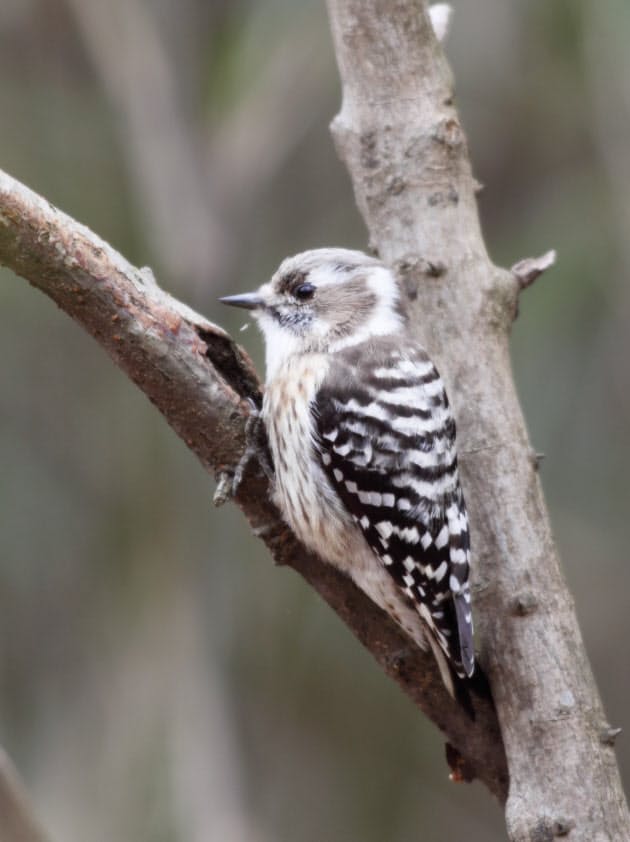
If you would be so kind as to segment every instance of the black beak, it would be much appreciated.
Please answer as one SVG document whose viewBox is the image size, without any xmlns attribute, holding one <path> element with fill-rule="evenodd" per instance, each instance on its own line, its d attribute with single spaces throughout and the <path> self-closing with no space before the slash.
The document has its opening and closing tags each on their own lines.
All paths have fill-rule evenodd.
<svg viewBox="0 0 630 842">
<path fill-rule="evenodd" d="M 236 295 L 219 298 L 219 301 L 225 304 L 250 310 L 258 309 L 264 306 L 264 300 L 256 293 L 246 293 L 244 294 Z"/>
</svg>

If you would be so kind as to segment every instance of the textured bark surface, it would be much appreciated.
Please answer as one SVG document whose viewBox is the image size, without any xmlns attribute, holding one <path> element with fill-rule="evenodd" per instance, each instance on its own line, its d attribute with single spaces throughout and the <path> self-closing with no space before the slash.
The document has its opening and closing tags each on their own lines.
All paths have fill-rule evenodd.
<svg viewBox="0 0 630 842">
<path fill-rule="evenodd" d="M 458 422 L 462 477 L 471 519 L 474 574 L 473 602 L 481 661 L 490 678 L 508 762 L 510 780 L 506 816 L 510 840 L 542 842 L 566 835 L 581 842 L 630 840 L 628 813 L 604 713 L 587 659 L 570 594 L 563 579 L 536 470 L 538 463 L 529 443 L 512 378 L 508 349 L 509 330 L 517 311 L 518 294 L 554 257 L 519 263 L 511 273 L 492 265 L 481 235 L 466 140 L 454 108 L 451 73 L 429 23 L 425 5 L 412 0 L 328 0 L 343 89 L 342 109 L 332 125 L 337 147 L 352 176 L 356 200 L 367 225 L 372 246 L 384 260 L 396 268 L 406 290 L 416 335 L 426 345 L 444 376 Z"/>
</svg>

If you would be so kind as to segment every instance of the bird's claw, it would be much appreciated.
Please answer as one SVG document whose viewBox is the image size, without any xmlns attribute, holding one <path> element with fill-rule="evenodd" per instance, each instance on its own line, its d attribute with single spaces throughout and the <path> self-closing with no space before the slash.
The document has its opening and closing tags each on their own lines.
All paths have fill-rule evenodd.
<svg viewBox="0 0 630 842">
<path fill-rule="evenodd" d="M 225 470 L 219 474 L 217 487 L 213 499 L 214 506 L 221 506 L 229 499 L 236 495 L 241 484 L 246 470 L 250 462 L 255 460 L 259 467 L 270 482 L 274 480 L 274 472 L 265 429 L 261 413 L 253 400 L 249 397 L 250 411 L 245 424 L 245 447 L 241 456 L 233 471 Z"/>
</svg>

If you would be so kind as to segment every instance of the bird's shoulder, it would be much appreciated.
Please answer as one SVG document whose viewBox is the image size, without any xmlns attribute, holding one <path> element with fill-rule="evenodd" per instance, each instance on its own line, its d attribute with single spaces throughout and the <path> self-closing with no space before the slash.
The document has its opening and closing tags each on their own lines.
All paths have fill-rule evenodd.
<svg viewBox="0 0 630 842">
<path fill-rule="evenodd" d="M 443 382 L 437 369 L 426 350 L 418 343 L 405 336 L 397 335 L 372 338 L 348 347 L 330 355 L 313 400 L 313 411 L 316 416 L 320 434 L 325 437 L 345 419 L 350 424 L 356 436 L 363 433 L 374 443 L 385 435 L 384 448 L 388 446 L 388 432 L 398 436 L 401 447 L 419 448 L 429 451 L 444 451 L 445 445 L 454 443 L 455 426 Z"/>
</svg>

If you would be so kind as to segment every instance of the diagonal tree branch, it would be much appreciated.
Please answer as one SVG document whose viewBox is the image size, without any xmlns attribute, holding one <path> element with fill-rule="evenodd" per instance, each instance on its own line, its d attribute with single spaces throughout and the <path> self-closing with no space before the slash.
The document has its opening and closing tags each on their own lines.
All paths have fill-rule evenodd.
<svg viewBox="0 0 630 842">
<path fill-rule="evenodd" d="M 509 331 L 517 310 L 518 292 L 553 262 L 553 253 L 517 265 L 511 274 L 492 265 L 481 234 L 465 137 L 454 109 L 451 74 L 428 19 L 426 4 L 411 0 L 327 0 L 344 94 L 342 107 L 332 126 L 338 149 L 351 174 L 357 203 L 369 230 L 372 245 L 385 261 L 397 268 L 407 294 L 417 337 L 431 350 L 449 386 L 458 421 L 463 480 L 471 518 L 475 576 L 474 599 L 482 662 L 490 677 L 508 761 L 510 785 L 506 816 L 511 841 L 549 840 L 570 833 L 572 840 L 630 840 L 628 813 L 613 752 L 601 735 L 609 731 L 584 649 L 572 601 L 561 572 L 530 444 L 513 384 L 508 349 Z"/>
<path fill-rule="evenodd" d="M 244 425 L 249 409 L 248 397 L 260 399 L 260 387 L 248 356 L 224 331 L 159 289 L 150 270 L 135 268 L 95 234 L 4 173 L 0 172 L 0 261 L 50 297 L 99 342 L 122 370 L 141 388 L 208 471 L 218 476 L 236 463 L 244 445 Z M 468 779 L 478 777 L 502 800 L 507 793 L 507 774 L 497 719 L 490 699 L 474 695 L 475 722 L 446 693 L 432 657 L 411 647 L 395 624 L 342 575 L 307 552 L 290 532 L 269 500 L 267 480 L 249 473 L 242 484 L 236 499 L 255 533 L 265 541 L 277 564 L 291 566 L 307 580 L 341 617 L 388 674 L 441 729 L 455 752 L 456 775 Z"/>
</svg>

